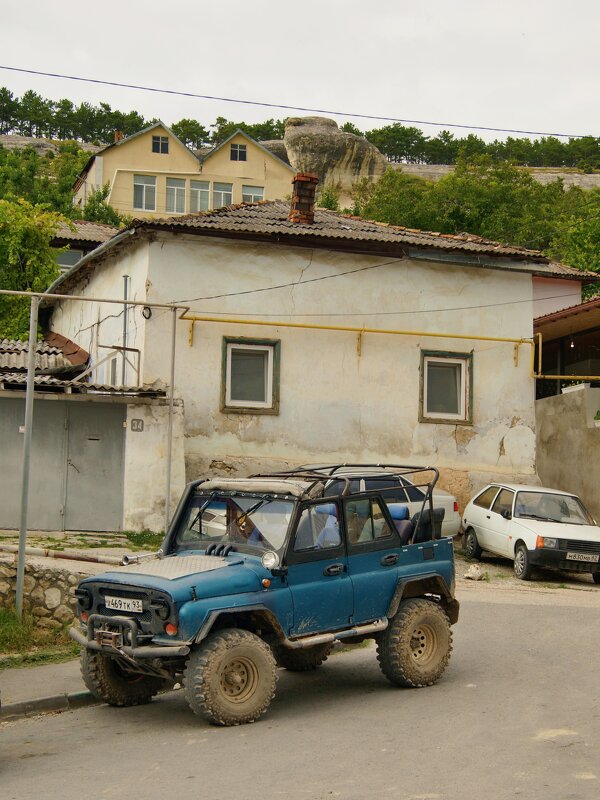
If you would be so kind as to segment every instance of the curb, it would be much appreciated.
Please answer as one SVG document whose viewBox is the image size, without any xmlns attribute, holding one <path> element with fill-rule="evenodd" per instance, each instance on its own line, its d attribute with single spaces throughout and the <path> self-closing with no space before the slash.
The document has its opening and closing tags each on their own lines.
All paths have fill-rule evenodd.
<svg viewBox="0 0 600 800">
<path fill-rule="evenodd" d="M 0 707 L 0 721 L 13 720 L 43 713 L 73 710 L 97 704 L 101 702 L 88 691 L 77 692 L 60 694 L 21 702 L 5 704 Z"/>
</svg>

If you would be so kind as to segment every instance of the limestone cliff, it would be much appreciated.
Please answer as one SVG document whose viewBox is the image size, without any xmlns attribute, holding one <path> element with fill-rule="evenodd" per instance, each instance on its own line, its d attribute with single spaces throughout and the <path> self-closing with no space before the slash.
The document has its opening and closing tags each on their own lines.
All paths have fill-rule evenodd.
<svg viewBox="0 0 600 800">
<path fill-rule="evenodd" d="M 314 173 L 318 175 L 321 186 L 333 186 L 339 194 L 342 205 L 349 205 L 351 201 L 351 191 L 353 184 L 364 178 L 375 180 L 382 176 L 388 166 L 386 160 L 376 147 L 363 138 L 350 133 L 340 131 L 336 122 L 330 119 L 321 117 L 306 117 L 302 118 L 288 118 L 285 123 L 284 142 L 290 164 L 296 171 Z"/>
</svg>

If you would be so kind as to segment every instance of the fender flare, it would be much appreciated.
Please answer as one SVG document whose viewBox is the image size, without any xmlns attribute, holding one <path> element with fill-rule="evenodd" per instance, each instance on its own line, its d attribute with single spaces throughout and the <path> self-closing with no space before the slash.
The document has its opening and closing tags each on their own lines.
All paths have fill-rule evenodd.
<svg viewBox="0 0 600 800">
<path fill-rule="evenodd" d="M 244 615 L 251 614 L 264 617 L 269 625 L 269 628 L 273 630 L 278 640 L 284 640 L 286 637 L 279 621 L 272 611 L 262 604 L 253 604 L 255 605 L 225 607 L 212 610 L 205 619 L 202 625 L 193 639 L 194 644 L 199 643 L 208 636 L 214 626 L 216 621 L 222 616 L 227 615 Z"/>
<path fill-rule="evenodd" d="M 416 588 L 414 584 L 421 584 L 420 589 L 416 595 L 409 591 L 409 596 L 422 596 L 426 594 L 440 595 L 441 604 L 450 620 L 450 624 L 457 622 L 459 613 L 459 603 L 454 597 L 452 592 L 444 580 L 438 573 L 428 572 L 415 575 L 402 577 L 398 582 L 392 598 L 388 607 L 387 616 L 389 620 L 396 614 L 400 605 L 406 594 L 409 587 Z"/>
</svg>

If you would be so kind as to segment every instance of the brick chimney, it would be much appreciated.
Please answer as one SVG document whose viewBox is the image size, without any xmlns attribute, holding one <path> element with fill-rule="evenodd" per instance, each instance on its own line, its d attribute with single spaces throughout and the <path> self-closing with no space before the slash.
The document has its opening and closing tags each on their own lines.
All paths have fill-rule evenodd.
<svg viewBox="0 0 600 800">
<path fill-rule="evenodd" d="M 293 188 L 290 212 L 288 216 L 288 220 L 295 223 L 308 224 L 312 224 L 314 219 L 315 194 L 318 181 L 318 175 L 309 173 L 297 173 L 293 179 L 292 184 Z"/>
<path fill-rule="evenodd" d="M 123 131 L 115 130 L 114 133 L 114 143 L 118 143 L 124 139 L 124 136 Z"/>
</svg>

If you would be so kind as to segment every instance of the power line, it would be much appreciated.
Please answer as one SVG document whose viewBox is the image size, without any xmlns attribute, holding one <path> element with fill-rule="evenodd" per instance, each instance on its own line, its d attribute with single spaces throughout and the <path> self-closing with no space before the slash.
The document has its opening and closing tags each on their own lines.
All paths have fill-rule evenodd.
<svg viewBox="0 0 600 800">
<path fill-rule="evenodd" d="M 548 136 L 573 139 L 586 138 L 591 134 L 575 134 L 555 133 L 504 128 L 419 120 L 404 119 L 393 117 L 306 107 L 208 95 L 169 89 L 130 84 L 113 81 L 54 73 L 16 67 L 0 65 L 0 69 L 9 71 L 81 82 L 184 97 L 269 108 L 356 118 L 415 125 L 426 125 L 444 128 L 454 128 L 504 133 L 510 133 L 537 136 Z"/>
</svg>

